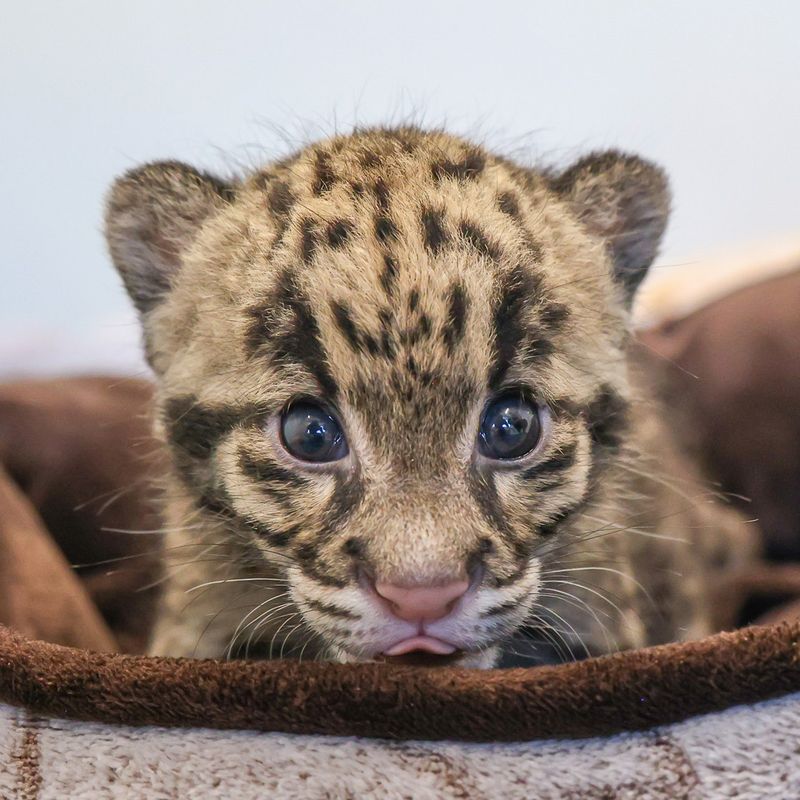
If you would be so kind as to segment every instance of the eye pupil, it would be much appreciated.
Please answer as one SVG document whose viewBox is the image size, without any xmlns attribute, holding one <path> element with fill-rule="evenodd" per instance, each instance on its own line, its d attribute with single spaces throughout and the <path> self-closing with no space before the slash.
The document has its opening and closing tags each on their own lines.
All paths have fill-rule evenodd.
<svg viewBox="0 0 800 800">
<path fill-rule="evenodd" d="M 479 438 L 479 449 L 482 455 L 495 460 L 501 460 L 518 458 L 530 452 L 539 441 L 541 430 L 539 413 L 536 405 L 518 392 L 502 394 L 490 402 L 482 416 Z"/>
<path fill-rule="evenodd" d="M 301 460 L 318 463 L 336 461 L 347 455 L 348 447 L 339 423 L 330 411 L 315 403 L 301 400 L 291 405 L 284 411 L 281 421 L 281 436 L 284 446 L 292 455 Z"/>
</svg>

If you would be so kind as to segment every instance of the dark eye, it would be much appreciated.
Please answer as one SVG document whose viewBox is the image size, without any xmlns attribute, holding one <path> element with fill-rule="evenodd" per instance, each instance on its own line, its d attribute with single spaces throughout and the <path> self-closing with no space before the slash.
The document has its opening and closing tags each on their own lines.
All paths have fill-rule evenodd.
<svg viewBox="0 0 800 800">
<path fill-rule="evenodd" d="M 322 406 L 310 401 L 298 401 L 290 405 L 284 410 L 281 420 L 281 438 L 284 446 L 292 455 L 301 460 L 316 463 L 336 461 L 345 457 L 348 453 L 348 446 L 340 425 L 334 416 Z"/>
<path fill-rule="evenodd" d="M 518 458 L 533 450 L 539 440 L 541 433 L 541 422 L 537 406 L 517 390 L 498 396 L 489 403 L 482 416 L 478 442 L 479 452 L 487 458 L 501 460 Z"/>
</svg>

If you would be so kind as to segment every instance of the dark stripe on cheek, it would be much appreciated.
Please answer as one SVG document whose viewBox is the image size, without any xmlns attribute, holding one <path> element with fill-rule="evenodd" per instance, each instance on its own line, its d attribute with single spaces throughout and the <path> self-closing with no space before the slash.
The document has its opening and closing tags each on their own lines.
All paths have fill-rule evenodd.
<svg viewBox="0 0 800 800">
<path fill-rule="evenodd" d="M 197 502 L 198 507 L 209 513 L 213 514 L 219 519 L 223 519 L 228 522 L 237 524 L 244 529 L 248 530 L 274 547 L 286 547 L 301 530 L 300 526 L 294 526 L 282 531 L 276 530 L 267 526 L 263 523 L 254 519 L 238 514 L 233 507 L 232 502 L 226 491 L 219 487 L 205 492 Z"/>
<path fill-rule="evenodd" d="M 323 537 L 332 534 L 360 504 L 363 498 L 363 487 L 357 474 L 345 475 L 337 473 L 334 477 L 334 488 L 331 499 L 325 512 Z"/>
<path fill-rule="evenodd" d="M 198 460 L 205 460 L 209 458 L 220 439 L 233 429 L 239 422 L 260 416 L 254 406 L 235 408 L 213 408 L 199 404 L 196 396 L 183 396 L 168 400 L 165 405 L 164 416 L 170 443 L 187 455 Z"/>
<path fill-rule="evenodd" d="M 612 386 L 604 385 L 598 394 L 590 403 L 586 412 L 587 426 L 594 445 L 598 447 L 609 449 L 617 449 L 622 443 L 622 437 L 628 423 L 628 412 L 629 404 Z"/>
<path fill-rule="evenodd" d="M 294 557 L 304 574 L 322 584 L 338 588 L 342 588 L 347 585 L 347 582 L 327 574 L 323 570 L 324 565 L 321 562 L 316 542 L 310 541 L 302 544 L 294 551 Z"/>
<path fill-rule="evenodd" d="M 507 539 L 513 535 L 504 516 L 497 492 L 493 476 L 473 469 L 470 476 L 470 483 L 473 496 L 486 519 L 496 531 L 500 533 Z"/>
<path fill-rule="evenodd" d="M 560 510 L 549 519 L 538 527 L 537 531 L 541 537 L 549 538 L 558 533 L 561 526 L 576 515 L 580 511 L 585 507 L 588 501 L 588 495 L 585 495 L 577 501 Z"/>
<path fill-rule="evenodd" d="M 481 617 L 489 617 L 508 613 L 510 612 L 519 610 L 520 606 L 519 601 L 511 600 L 492 607 L 480 614 Z"/>
<path fill-rule="evenodd" d="M 577 443 L 572 443 L 563 448 L 561 452 L 554 455 L 545 461 L 524 470 L 520 474 L 521 478 L 527 480 L 558 473 L 568 469 L 574 465 L 576 460 L 577 447 Z"/>
<path fill-rule="evenodd" d="M 312 609 L 324 615 L 344 619 L 361 619 L 360 615 L 354 613 L 348 610 L 332 604 L 321 602 L 312 598 L 304 598 L 302 603 Z"/>
<path fill-rule="evenodd" d="M 283 467 L 273 460 L 264 458 L 256 458 L 245 451 L 240 451 L 239 458 L 239 465 L 245 475 L 254 480 L 260 482 L 265 481 L 274 484 L 298 488 L 306 486 L 308 481 L 299 475 Z"/>
<path fill-rule="evenodd" d="M 441 250 L 447 242 L 448 237 L 444 225 L 444 215 L 442 211 L 427 208 L 422 211 L 421 222 L 424 245 L 430 251 L 435 254 Z"/>
</svg>

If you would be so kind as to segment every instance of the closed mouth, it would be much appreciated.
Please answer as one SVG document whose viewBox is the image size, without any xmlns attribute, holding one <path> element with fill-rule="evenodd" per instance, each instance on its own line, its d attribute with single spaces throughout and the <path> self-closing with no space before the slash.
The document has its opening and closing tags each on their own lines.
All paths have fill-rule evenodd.
<svg viewBox="0 0 800 800">
<path fill-rule="evenodd" d="M 439 667 L 457 664 L 465 654 L 462 650 L 457 650 L 452 653 L 447 655 L 443 655 L 422 651 L 412 651 L 402 655 L 394 656 L 379 655 L 374 660 L 389 664 L 399 664 L 411 666 L 428 667 Z"/>
<path fill-rule="evenodd" d="M 449 642 L 424 634 L 419 634 L 397 642 L 385 650 L 377 659 L 389 663 L 398 663 L 419 666 L 441 666 L 457 662 L 465 653 Z"/>
<path fill-rule="evenodd" d="M 409 653 L 416 652 L 428 653 L 441 656 L 453 654 L 457 648 L 448 642 L 425 634 L 420 634 L 400 641 L 391 646 L 384 651 L 383 655 L 391 657 L 405 655 Z"/>
</svg>

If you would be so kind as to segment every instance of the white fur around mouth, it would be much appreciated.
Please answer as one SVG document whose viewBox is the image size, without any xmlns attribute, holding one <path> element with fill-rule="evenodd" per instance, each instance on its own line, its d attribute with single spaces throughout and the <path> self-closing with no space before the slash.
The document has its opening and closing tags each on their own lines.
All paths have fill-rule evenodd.
<svg viewBox="0 0 800 800">
<path fill-rule="evenodd" d="M 413 652 L 425 652 L 440 655 L 449 655 L 455 652 L 457 648 L 453 645 L 440 639 L 426 635 L 417 635 L 412 637 L 399 641 L 384 651 L 383 655 L 388 656 L 398 656 Z"/>
</svg>

